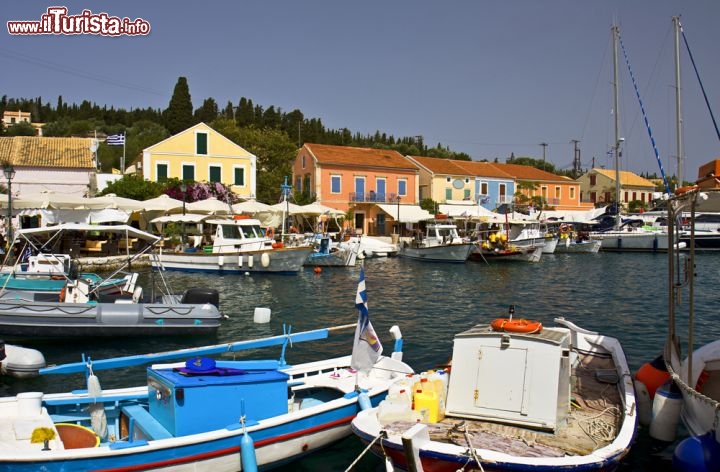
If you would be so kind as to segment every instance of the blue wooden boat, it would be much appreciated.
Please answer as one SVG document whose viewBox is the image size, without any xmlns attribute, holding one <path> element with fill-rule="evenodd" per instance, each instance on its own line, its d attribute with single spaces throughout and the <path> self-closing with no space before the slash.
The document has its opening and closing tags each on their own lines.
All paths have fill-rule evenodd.
<svg viewBox="0 0 720 472">
<path fill-rule="evenodd" d="M 351 368 L 351 355 L 291 366 L 284 361 L 285 350 L 294 343 L 326 339 L 330 333 L 357 326 L 350 325 L 293 333 L 288 329 L 280 336 L 168 352 L 94 361 L 85 358 L 80 362 L 41 369 L 41 375 L 85 373 L 87 388 L 59 394 L 28 392 L 0 399 L 0 468 L 17 471 L 154 470 L 175 470 L 250 471 L 286 463 L 350 435 L 350 422 L 362 407 L 369 408 L 382 400 L 392 384 L 413 370 L 401 360 L 402 340 L 398 329 L 394 327 L 395 351 L 390 357 L 381 356 L 369 370 L 361 372 Z M 102 391 L 98 386 L 103 370 L 147 365 L 147 385 Z M 280 358 L 240 361 L 214 360 L 214 355 L 272 346 L 281 346 Z"/>
</svg>

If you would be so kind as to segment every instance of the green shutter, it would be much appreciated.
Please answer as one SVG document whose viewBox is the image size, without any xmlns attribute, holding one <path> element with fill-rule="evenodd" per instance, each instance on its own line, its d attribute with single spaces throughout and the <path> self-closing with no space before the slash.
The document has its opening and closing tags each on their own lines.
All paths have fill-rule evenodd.
<svg viewBox="0 0 720 472">
<path fill-rule="evenodd" d="M 168 168 L 167 164 L 157 164 L 157 181 L 159 182 L 167 180 L 168 176 Z"/>
<path fill-rule="evenodd" d="M 242 186 L 245 185 L 244 178 L 244 168 L 235 168 L 234 171 L 234 185 Z"/>
<path fill-rule="evenodd" d="M 195 180 L 195 176 L 194 171 L 195 170 L 194 166 L 190 165 L 183 165 L 182 176 L 182 180 L 189 181 L 193 181 Z"/>
<path fill-rule="evenodd" d="M 208 151 L 207 152 L 208 146 L 208 141 L 207 143 L 208 135 L 205 133 L 196 133 L 196 154 L 201 155 L 207 155 Z"/>
<path fill-rule="evenodd" d="M 221 169 L 222 168 L 213 166 L 214 167 L 210 167 L 209 177 L 209 181 L 212 182 L 221 182 Z"/>
</svg>

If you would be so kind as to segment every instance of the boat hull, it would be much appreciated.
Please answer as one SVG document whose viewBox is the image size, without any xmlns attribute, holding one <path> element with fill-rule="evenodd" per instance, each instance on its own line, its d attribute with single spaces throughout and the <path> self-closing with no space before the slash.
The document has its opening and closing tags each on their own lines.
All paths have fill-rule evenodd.
<svg viewBox="0 0 720 472">
<path fill-rule="evenodd" d="M 80 337 L 141 336 L 206 334 L 215 334 L 221 323 L 222 315 L 216 306 L 209 304 L 125 303 L 78 303 L 38 302 L 14 299 L 0 299 L 0 331 L 6 340 L 23 339 Z"/>
<path fill-rule="evenodd" d="M 555 253 L 596 253 L 600 251 L 601 245 L 601 240 L 570 241 L 565 239 L 559 241 L 555 249 Z"/>
<path fill-rule="evenodd" d="M 200 253 L 182 253 L 162 252 L 158 254 L 157 261 L 153 260 L 152 265 L 157 268 L 161 265 L 164 269 L 191 272 L 236 273 L 296 273 L 301 270 L 306 260 L 313 250 L 309 247 L 293 247 L 243 253 L 214 253 L 210 254 Z"/>
<path fill-rule="evenodd" d="M 472 243 L 463 244 L 454 244 L 431 246 L 414 247 L 406 242 L 400 245 L 399 256 L 411 259 L 433 262 L 463 263 L 467 260 L 474 246 Z"/>
<path fill-rule="evenodd" d="M 668 236 L 666 233 L 654 232 L 624 232 L 611 231 L 600 233 L 593 233 L 590 238 L 601 241 L 601 251 L 624 252 L 667 252 L 668 248 Z"/>
</svg>

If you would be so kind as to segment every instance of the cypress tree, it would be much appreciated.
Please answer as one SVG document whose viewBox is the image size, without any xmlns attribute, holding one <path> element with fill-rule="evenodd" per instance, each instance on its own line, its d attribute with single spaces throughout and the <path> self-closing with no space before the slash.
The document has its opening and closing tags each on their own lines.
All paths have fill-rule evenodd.
<svg viewBox="0 0 720 472">
<path fill-rule="evenodd" d="M 173 135 L 185 130 L 193 125 L 193 107 L 186 77 L 179 77 L 174 89 L 168 108 L 164 112 L 165 127 Z"/>
</svg>

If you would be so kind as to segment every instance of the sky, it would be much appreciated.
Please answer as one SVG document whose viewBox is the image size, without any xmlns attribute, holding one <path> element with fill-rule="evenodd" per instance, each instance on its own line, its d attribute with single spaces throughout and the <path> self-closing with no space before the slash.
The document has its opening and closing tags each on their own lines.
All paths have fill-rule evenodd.
<svg viewBox="0 0 720 472">
<path fill-rule="evenodd" d="M 576 139 L 583 170 L 593 166 L 615 169 L 615 159 L 607 153 L 615 141 L 611 25 L 618 24 L 623 47 L 619 49 L 619 137 L 624 139 L 620 169 L 660 174 L 660 164 L 668 176 L 678 173 L 673 16 L 679 16 L 713 113 L 720 115 L 720 2 L 716 0 L 479 0 L 433 1 L 424 0 L 362 1 L 315 0 L 103 1 L 35 1 L 3 2 L 0 48 L 0 94 L 13 98 L 37 98 L 54 106 L 60 94 L 68 104 L 85 100 L 118 108 L 166 108 L 179 77 L 187 77 L 194 108 L 211 96 L 221 108 L 244 97 L 265 108 L 273 106 L 287 112 L 298 109 L 308 118 L 320 118 L 326 128 L 369 134 L 379 131 L 396 137 L 421 136 L 427 146 L 439 144 L 477 159 L 505 161 L 511 154 L 547 160 L 559 169 L 571 169 Z M 686 49 L 681 41 L 681 103 L 684 181 L 694 181 L 701 165 L 720 157 L 720 142 Z M 150 32 L 144 35 L 58 34 L 32 35 L 9 34 L 7 21 L 40 21 L 49 7 L 66 7 L 68 15 L 90 14 L 144 21 Z M 624 55 L 632 71 L 652 135 L 651 141 Z"/>
</svg>

